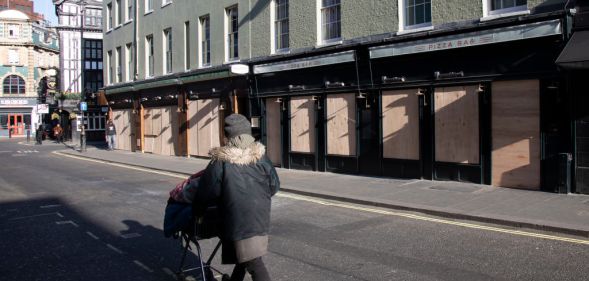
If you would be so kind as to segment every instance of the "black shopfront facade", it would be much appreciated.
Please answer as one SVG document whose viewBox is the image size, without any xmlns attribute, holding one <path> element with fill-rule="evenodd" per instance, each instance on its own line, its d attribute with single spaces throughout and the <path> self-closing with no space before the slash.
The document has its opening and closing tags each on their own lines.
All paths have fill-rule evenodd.
<svg viewBox="0 0 589 281">
<path fill-rule="evenodd" d="M 471 25 L 462 29 L 433 31 L 423 35 L 395 36 L 382 41 L 282 57 L 262 62 L 253 62 L 253 83 L 254 103 L 260 104 L 262 138 L 268 147 L 268 154 L 274 163 L 286 168 L 394 177 L 460 181 L 526 189 L 550 189 L 556 180 L 548 171 L 552 168 L 555 154 L 571 152 L 571 131 L 567 111 L 569 100 L 565 87 L 558 87 L 565 78 L 554 63 L 564 44 L 563 29 L 566 24 L 562 13 L 554 13 L 504 20 L 499 22 Z"/>
</svg>

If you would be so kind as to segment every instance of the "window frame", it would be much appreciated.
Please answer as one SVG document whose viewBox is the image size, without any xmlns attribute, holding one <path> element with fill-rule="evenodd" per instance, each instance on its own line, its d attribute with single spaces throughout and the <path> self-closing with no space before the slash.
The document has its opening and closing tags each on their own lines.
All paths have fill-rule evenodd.
<svg viewBox="0 0 589 281">
<path fill-rule="evenodd" d="M 225 61 L 230 62 L 239 61 L 239 16 L 238 5 L 233 5 L 225 8 Z M 235 19 L 232 18 L 235 14 Z"/>
<path fill-rule="evenodd" d="M 144 14 L 148 14 L 152 12 L 153 12 L 153 0 L 144 0 Z"/>
<path fill-rule="evenodd" d="M 341 8 L 341 0 L 330 0 L 333 1 L 338 1 L 337 4 L 331 4 L 324 7 L 324 0 L 318 0 L 317 3 L 318 13 L 317 11 L 318 24 L 317 28 L 318 32 L 318 36 L 317 37 L 318 41 L 318 45 L 325 45 L 333 43 L 339 43 L 342 41 Z M 327 19 L 323 17 L 325 15 L 324 11 L 330 10 L 337 7 L 336 12 L 338 20 L 334 21 L 327 22 Z M 328 26 L 325 30 L 329 30 L 331 25 L 335 24 L 339 33 L 337 37 L 326 38 L 326 32 L 324 30 L 324 26 Z"/>
<path fill-rule="evenodd" d="M 483 2 L 483 18 L 488 17 L 497 17 L 513 15 L 524 14 L 529 13 L 528 5 L 528 1 L 523 5 L 516 6 L 505 8 L 498 9 L 494 10 L 492 8 L 493 4 L 493 0 L 482 0 Z"/>
<path fill-rule="evenodd" d="M 126 82 L 132 81 L 133 79 L 132 71 L 131 71 L 133 67 L 133 54 L 132 56 L 133 48 L 133 44 L 131 43 L 127 43 L 125 49 L 126 69 L 126 73 L 125 78 Z"/>
<path fill-rule="evenodd" d="M 122 81 L 122 47 L 120 46 L 115 48 L 115 62 L 116 68 L 115 66 L 116 75 L 116 79 L 115 83 L 121 83 Z"/>
<path fill-rule="evenodd" d="M 199 17 L 199 32 L 198 36 L 199 46 L 199 67 L 208 67 L 211 65 L 210 38 L 210 15 L 209 14 Z M 205 47 L 206 44 L 206 49 Z"/>
<path fill-rule="evenodd" d="M 163 65 L 163 74 L 169 74 L 173 73 L 173 45 L 172 28 L 170 27 L 163 30 Z"/>
<path fill-rule="evenodd" d="M 107 31 L 108 31 L 112 30 L 113 26 L 112 8 L 112 3 L 108 3 L 107 6 L 107 18 L 108 18 L 106 23 L 107 25 Z"/>
<path fill-rule="evenodd" d="M 121 0 L 115 0 L 116 16 L 116 26 L 118 26 L 122 25 L 123 21 L 123 15 L 121 7 Z"/>
<path fill-rule="evenodd" d="M 190 55 L 190 33 L 191 35 L 190 26 L 190 21 L 185 21 L 184 24 L 184 69 L 186 70 L 190 70 L 191 66 L 190 67 L 191 62 Z"/>
<path fill-rule="evenodd" d="M 11 74 L 3 78 L 2 85 L 3 85 L 2 90 L 2 94 L 7 95 L 26 95 L 26 82 L 24 78 L 19 75 L 15 74 Z M 12 83 L 16 80 L 16 84 Z M 6 87 L 8 87 L 8 91 L 6 91 Z M 15 93 L 13 90 L 16 89 Z M 8 86 L 7 84 L 8 81 Z"/>
<path fill-rule="evenodd" d="M 290 19 L 289 9 L 290 5 L 289 0 L 271 0 L 271 49 L 272 53 L 284 53 L 289 51 L 290 47 L 290 34 L 289 17 Z M 285 5 L 285 17 L 279 18 L 280 14 L 280 10 L 281 6 L 284 7 Z M 283 26 L 286 26 L 286 32 L 282 34 Z M 286 40 L 281 40 L 285 37 L 286 35 Z M 279 1 L 284 1 L 280 4 Z"/>
<path fill-rule="evenodd" d="M 145 68 L 145 77 L 150 78 L 155 76 L 154 69 L 155 71 L 154 65 L 155 61 L 154 60 L 154 43 L 153 38 L 154 40 L 153 34 L 152 34 L 145 36 L 145 59 L 146 63 Z"/>
<path fill-rule="evenodd" d="M 112 50 L 108 50 L 110 51 L 107 51 L 106 61 L 107 67 L 107 82 L 109 85 L 113 84 L 113 78 L 112 61 L 111 63 L 112 57 Z"/>
</svg>

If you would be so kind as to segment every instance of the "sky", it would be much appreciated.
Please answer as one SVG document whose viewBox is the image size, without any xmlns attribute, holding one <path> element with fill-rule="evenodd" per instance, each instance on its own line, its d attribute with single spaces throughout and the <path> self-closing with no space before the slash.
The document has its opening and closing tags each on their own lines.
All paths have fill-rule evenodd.
<svg viewBox="0 0 589 281">
<path fill-rule="evenodd" d="M 56 25 L 57 23 L 57 18 L 55 14 L 55 9 L 52 0 L 34 0 L 34 11 L 36 12 L 44 15 L 45 19 L 51 23 L 51 25 Z"/>
</svg>

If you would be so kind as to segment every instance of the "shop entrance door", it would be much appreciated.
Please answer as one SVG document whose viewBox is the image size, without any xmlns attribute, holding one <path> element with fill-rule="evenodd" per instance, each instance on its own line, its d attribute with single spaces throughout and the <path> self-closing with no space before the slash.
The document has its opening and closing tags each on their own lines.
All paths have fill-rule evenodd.
<svg viewBox="0 0 589 281">
<path fill-rule="evenodd" d="M 359 139 L 360 145 L 359 150 L 359 171 L 361 174 L 372 175 L 381 175 L 381 168 L 379 159 L 380 155 L 379 135 L 378 133 L 380 128 L 378 95 L 371 93 L 362 98 L 363 97 L 357 99 L 359 115 Z"/>
<path fill-rule="evenodd" d="M 12 136 L 19 136 L 24 135 L 25 126 L 24 121 L 23 114 L 8 114 L 8 122 L 7 126 L 9 131 L 12 130 Z"/>
</svg>

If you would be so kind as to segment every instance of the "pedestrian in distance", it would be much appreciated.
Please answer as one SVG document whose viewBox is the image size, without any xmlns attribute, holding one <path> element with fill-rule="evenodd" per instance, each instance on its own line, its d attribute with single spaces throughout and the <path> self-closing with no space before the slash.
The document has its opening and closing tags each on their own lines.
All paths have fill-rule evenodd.
<svg viewBox="0 0 589 281">
<path fill-rule="evenodd" d="M 112 119 L 109 118 L 106 125 L 106 133 L 105 131 L 106 140 L 108 144 L 108 150 L 114 150 L 116 143 L 116 128 L 112 120 Z"/>
<path fill-rule="evenodd" d="M 57 143 L 59 143 L 63 141 L 63 129 L 59 123 L 53 128 L 53 133 Z"/>
<path fill-rule="evenodd" d="M 36 145 L 42 145 L 42 140 L 44 131 L 43 129 L 43 125 L 41 124 L 40 123 L 35 133 L 36 141 Z"/>
<path fill-rule="evenodd" d="M 247 269 L 253 281 L 267 281 L 271 280 L 262 258 L 267 252 L 270 221 L 271 198 L 279 189 L 279 179 L 272 163 L 267 156 L 265 146 L 254 139 L 251 132 L 251 124 L 244 115 L 232 114 L 225 118 L 225 145 L 210 151 L 211 160 L 200 180 L 195 196 L 194 206 L 209 206 L 216 203 L 222 215 L 222 222 L 220 238 L 222 242 L 222 264 L 235 264 L 230 281 L 243 281 Z"/>
</svg>

